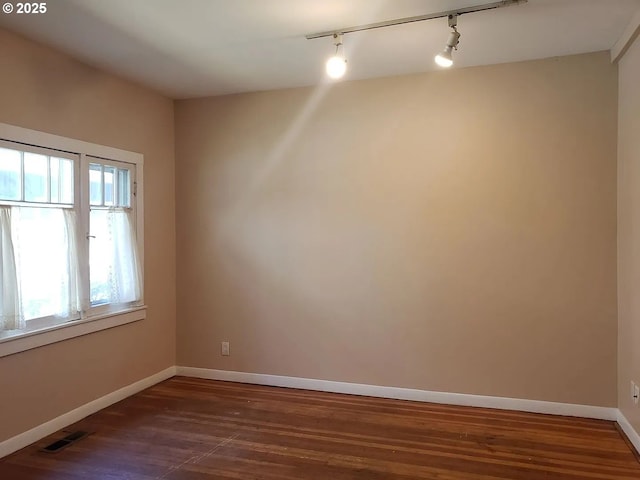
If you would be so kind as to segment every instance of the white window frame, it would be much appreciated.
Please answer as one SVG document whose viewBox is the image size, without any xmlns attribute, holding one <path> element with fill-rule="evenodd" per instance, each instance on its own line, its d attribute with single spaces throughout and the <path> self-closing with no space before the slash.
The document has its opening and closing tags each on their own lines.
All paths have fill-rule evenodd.
<svg viewBox="0 0 640 480">
<path fill-rule="evenodd" d="M 136 228 L 136 236 L 141 227 L 138 217 L 138 209 L 142 201 L 138 199 L 138 165 L 120 160 L 101 158 L 91 155 L 82 154 L 80 159 L 81 171 L 81 178 L 89 179 L 89 164 L 98 163 L 105 166 L 112 166 L 118 168 L 129 168 L 132 164 L 134 168 L 131 170 L 130 201 L 135 214 Z M 88 264 L 86 265 L 81 265 L 81 281 L 87 286 L 86 297 L 81 303 L 87 308 L 82 312 L 83 316 L 93 316 L 122 311 L 123 309 L 134 308 L 144 301 L 142 299 L 137 301 L 133 304 L 127 306 L 127 304 L 112 304 L 92 305 L 90 299 L 90 288 Z M 90 212 L 91 208 L 110 208 L 107 206 L 98 206 L 90 204 L 89 184 L 85 181 L 81 186 L 81 196 L 86 199 L 86 210 L 78 223 L 82 232 L 86 231 L 86 238 L 89 239 L 90 235 Z M 143 266 L 142 246 L 138 237 L 137 241 L 140 258 L 140 265 Z M 143 276 L 139 279 L 140 285 L 140 290 L 142 297 L 144 290 L 144 281 Z M 84 244 L 88 249 L 90 246 L 90 240 Z M 89 250 L 86 250 L 87 258 L 89 257 Z M 102 193 L 104 198 L 104 189 Z"/>
<path fill-rule="evenodd" d="M 121 162 L 135 165 L 136 190 L 131 201 L 135 203 L 136 233 L 139 259 L 141 267 L 141 298 L 138 305 L 126 307 L 115 311 L 107 308 L 97 312 L 90 312 L 83 318 L 50 325 L 40 323 L 37 327 L 18 331 L 0 331 L 0 357 L 6 356 L 42 346 L 141 320 L 146 318 L 146 306 L 144 301 L 144 191 L 143 170 L 144 158 L 142 154 L 119 149 L 6 124 L 0 122 L 0 140 L 25 144 L 31 150 L 33 146 L 73 153 L 80 155 L 80 164 L 76 167 L 87 166 L 90 161 L 87 157 L 94 157 L 98 160 Z M 88 203 L 88 181 L 75 190 L 74 199 L 81 198 Z M 88 259 L 88 240 L 81 242 L 82 257 Z M 88 279 L 88 262 L 86 268 L 82 264 L 80 275 L 87 277 L 80 280 L 87 285 Z M 84 231 L 79 223 L 83 239 L 89 233 Z"/>
</svg>

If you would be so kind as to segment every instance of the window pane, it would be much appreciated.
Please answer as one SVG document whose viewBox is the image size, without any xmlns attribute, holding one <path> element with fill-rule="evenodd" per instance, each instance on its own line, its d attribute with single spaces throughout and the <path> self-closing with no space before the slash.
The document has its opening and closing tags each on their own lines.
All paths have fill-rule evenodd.
<svg viewBox="0 0 640 480">
<path fill-rule="evenodd" d="M 65 218 L 62 209 L 24 207 L 12 209 L 12 234 L 15 252 L 16 263 L 24 315 L 26 320 L 55 315 L 68 316 L 71 294 L 69 257 Z"/>
<path fill-rule="evenodd" d="M 51 157 L 50 160 L 50 199 L 52 203 L 60 203 L 60 163 L 59 159 Z"/>
<path fill-rule="evenodd" d="M 0 148 L 0 199 L 7 200 L 21 200 L 21 190 L 20 186 L 21 180 L 21 155 L 19 151 L 8 149 Z"/>
<path fill-rule="evenodd" d="M 59 159 L 60 165 L 60 178 L 59 182 L 60 194 L 60 203 L 73 204 L 74 202 L 74 169 L 73 171 L 74 164 L 72 160 L 66 159 Z"/>
<path fill-rule="evenodd" d="M 131 302 L 140 299 L 140 292 L 135 237 L 129 217 L 129 212 L 121 209 L 92 209 L 90 215 L 90 229 L 92 237 L 90 244 L 90 298 L 92 306 L 110 303 L 118 303 Z"/>
<path fill-rule="evenodd" d="M 43 155 L 24 152 L 24 200 L 35 202 L 48 202 L 48 157 Z"/>
<path fill-rule="evenodd" d="M 52 203 L 58 203 L 73 204 L 73 162 L 67 159 L 51 157 L 50 160 L 50 195 Z"/>
<path fill-rule="evenodd" d="M 130 174 L 129 170 L 123 169 L 118 169 L 118 205 L 120 206 L 127 207 L 131 207 L 130 198 Z"/>
<path fill-rule="evenodd" d="M 104 205 L 111 206 L 115 205 L 115 201 L 116 195 L 115 191 L 116 187 L 116 167 L 104 166 Z"/>
<path fill-rule="evenodd" d="M 90 205 L 103 205 L 102 196 L 102 166 L 97 164 L 90 164 L 89 178 L 90 184 Z"/>
</svg>

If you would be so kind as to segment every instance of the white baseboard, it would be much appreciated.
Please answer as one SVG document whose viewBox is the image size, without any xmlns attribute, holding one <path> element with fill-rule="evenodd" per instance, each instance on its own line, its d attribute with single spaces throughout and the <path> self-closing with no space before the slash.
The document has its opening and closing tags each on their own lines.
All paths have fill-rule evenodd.
<svg viewBox="0 0 640 480">
<path fill-rule="evenodd" d="M 470 406 L 599 419 L 617 421 L 636 449 L 640 452 L 640 436 L 617 408 L 582 405 L 523 399 L 430 391 L 414 389 L 371 385 L 303 378 L 178 366 L 169 368 L 88 403 L 34 428 L 0 443 L 0 459 L 94 413 L 160 382 L 177 375 L 208 379 L 340 393 L 464 406 Z"/>
<path fill-rule="evenodd" d="M 614 408 L 533 400 L 523 399 L 430 391 L 404 388 L 371 385 L 292 377 L 178 366 L 177 375 L 190 377 L 293 388 L 387 398 L 455 405 L 480 407 L 568 416 L 609 420 L 616 421 L 618 417 L 618 409 Z"/>
<path fill-rule="evenodd" d="M 94 413 L 158 383 L 176 375 L 176 367 L 173 366 L 141 380 L 101 397 L 36 427 L 4 441 L 0 443 L 0 458 L 4 457 L 33 443 Z"/>
<path fill-rule="evenodd" d="M 635 448 L 640 455 L 640 435 L 633 427 L 620 410 L 617 410 L 617 422 Z"/>
</svg>

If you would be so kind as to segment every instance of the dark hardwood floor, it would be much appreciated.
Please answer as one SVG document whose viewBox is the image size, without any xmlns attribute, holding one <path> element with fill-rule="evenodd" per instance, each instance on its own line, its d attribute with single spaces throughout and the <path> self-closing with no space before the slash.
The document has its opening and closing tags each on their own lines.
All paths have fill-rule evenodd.
<svg viewBox="0 0 640 480">
<path fill-rule="evenodd" d="M 140 479 L 236 479 L 295 480 L 400 479 L 481 480 L 498 479 L 557 480 L 597 479 L 640 480 L 640 465 L 612 422 L 494 410 L 381 399 L 175 377 L 80 421 L 65 431 L 88 430 L 93 434 L 54 454 L 40 452 L 40 448 L 66 435 L 59 432 L 0 461 L 0 480 L 39 479 L 55 480 Z"/>
</svg>

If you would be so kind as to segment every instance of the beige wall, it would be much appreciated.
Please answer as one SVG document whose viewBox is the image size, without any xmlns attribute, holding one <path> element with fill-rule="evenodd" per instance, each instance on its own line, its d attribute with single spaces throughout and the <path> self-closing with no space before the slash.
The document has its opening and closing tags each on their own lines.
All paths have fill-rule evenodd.
<svg viewBox="0 0 640 480">
<path fill-rule="evenodd" d="M 30 42 L 0 29 L 0 122 L 143 153 L 145 158 L 145 296 L 149 306 L 146 320 L 6 357 L 0 359 L 0 441 L 29 429 L 101 396 L 175 364 L 175 199 L 173 102 L 159 95 L 84 65 L 52 50 Z"/>
<path fill-rule="evenodd" d="M 630 383 L 633 379 L 640 386 L 640 83 L 640 40 L 638 38 L 619 63 L 619 121 L 618 154 L 618 308 L 619 315 L 618 326 L 618 406 L 637 431 L 640 432 L 640 406 L 634 406 L 630 393 Z"/>
<path fill-rule="evenodd" d="M 283 90 L 176 102 L 178 274 L 178 361 L 180 365 L 605 406 L 616 406 L 616 168 L 617 72 L 605 52 L 537 61 L 374 80 L 341 83 L 329 88 Z M 231 357 L 220 357 L 221 340 L 231 341 Z"/>
</svg>

